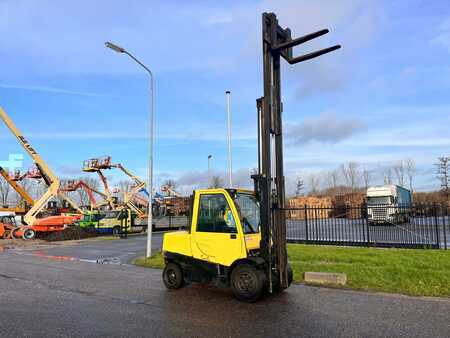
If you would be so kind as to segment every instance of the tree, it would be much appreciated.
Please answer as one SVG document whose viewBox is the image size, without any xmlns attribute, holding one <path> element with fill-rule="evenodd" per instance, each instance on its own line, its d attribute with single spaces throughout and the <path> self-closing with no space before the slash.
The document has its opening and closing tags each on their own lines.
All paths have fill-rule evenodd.
<svg viewBox="0 0 450 338">
<path fill-rule="evenodd" d="M 302 179 L 300 178 L 297 179 L 296 191 L 295 193 L 296 197 L 302 196 L 303 194 L 304 187 L 304 183 Z"/>
<path fill-rule="evenodd" d="M 339 178 L 339 174 L 338 170 L 334 170 L 327 173 L 327 175 L 328 187 L 333 190 L 337 190 L 336 189 L 338 186 Z"/>
<path fill-rule="evenodd" d="M 126 193 L 130 192 L 132 188 L 132 182 L 131 182 L 127 180 L 124 180 L 119 182 L 120 195 L 122 199 Z"/>
<path fill-rule="evenodd" d="M 88 193 L 83 189 L 78 189 L 77 192 L 78 201 L 79 205 L 83 206 L 87 206 L 90 205 L 90 201 Z M 80 178 L 79 180 L 84 182 L 87 185 L 93 189 L 98 190 L 100 185 L 98 180 L 92 177 L 89 177 L 85 178 Z"/>
<path fill-rule="evenodd" d="M 403 160 L 401 160 L 398 162 L 393 167 L 393 169 L 399 186 L 404 186 L 405 168 L 405 166 Z"/>
<path fill-rule="evenodd" d="M 415 162 L 413 159 L 409 158 L 405 161 L 406 168 L 406 172 L 408 177 L 409 185 L 410 192 L 413 193 L 413 181 L 415 177 L 416 173 L 416 167 Z"/>
<path fill-rule="evenodd" d="M 3 206 L 7 207 L 8 205 L 9 200 L 9 196 L 11 189 L 11 188 L 8 182 L 2 177 L 0 179 L 0 202 L 1 206 Z"/>
<path fill-rule="evenodd" d="M 341 164 L 340 169 L 342 176 L 344 179 L 344 183 L 345 187 L 349 187 L 351 183 L 350 180 L 350 176 L 348 172 L 348 170 L 346 164 Z"/>
<path fill-rule="evenodd" d="M 211 180 L 211 184 L 210 188 L 220 188 L 224 186 L 222 178 L 220 176 L 214 175 Z"/>
<path fill-rule="evenodd" d="M 165 186 L 170 189 L 173 190 L 175 190 L 177 186 L 177 184 L 174 180 L 170 179 L 168 179 L 163 182 L 163 186 Z"/>
<path fill-rule="evenodd" d="M 368 188 L 370 184 L 370 172 L 366 166 L 364 165 L 362 170 L 362 174 L 364 183 L 365 190 L 367 191 Z"/>
<path fill-rule="evenodd" d="M 318 193 L 319 179 L 315 174 L 311 173 L 308 177 L 309 193 L 311 195 L 315 195 Z"/>
<path fill-rule="evenodd" d="M 435 164 L 437 168 L 437 176 L 441 184 L 441 188 L 443 193 L 444 194 L 447 201 L 449 200 L 450 172 L 450 157 L 439 157 L 438 160 L 439 162 Z"/>
<path fill-rule="evenodd" d="M 383 173 L 384 184 L 387 185 L 393 184 L 392 183 L 392 169 L 389 167 L 385 169 Z"/>
</svg>

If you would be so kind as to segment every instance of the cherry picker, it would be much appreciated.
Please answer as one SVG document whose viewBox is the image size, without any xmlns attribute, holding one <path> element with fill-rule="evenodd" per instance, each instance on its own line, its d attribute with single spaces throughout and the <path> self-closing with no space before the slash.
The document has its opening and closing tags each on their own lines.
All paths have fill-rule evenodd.
<svg viewBox="0 0 450 338">
<path fill-rule="evenodd" d="M 12 120 L 0 106 L 0 117 L 11 132 L 16 138 L 24 149 L 30 155 L 36 167 L 22 176 L 19 171 L 13 180 L 20 180 L 27 177 L 43 180 L 47 186 L 47 189 L 39 199 L 35 200 L 31 208 L 27 211 L 23 217 L 24 226 L 20 226 L 15 232 L 17 236 L 23 237 L 25 239 L 31 239 L 35 237 L 37 233 L 47 233 L 57 231 L 62 231 L 68 224 L 72 224 L 76 219 L 80 218 L 83 212 L 70 198 L 59 190 L 60 186 L 60 182 L 58 178 L 29 142 L 18 129 Z M 58 197 L 64 200 L 80 213 L 77 215 L 65 215 L 51 216 L 43 218 L 37 218 L 46 206 L 48 202 Z"/>
</svg>

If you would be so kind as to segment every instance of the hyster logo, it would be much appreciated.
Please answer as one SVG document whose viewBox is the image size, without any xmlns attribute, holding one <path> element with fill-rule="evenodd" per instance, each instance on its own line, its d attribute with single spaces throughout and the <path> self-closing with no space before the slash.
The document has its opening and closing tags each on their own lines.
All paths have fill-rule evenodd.
<svg viewBox="0 0 450 338">
<path fill-rule="evenodd" d="M 23 162 L 23 155 L 21 154 L 9 154 L 9 160 L 5 161 L 0 161 L 0 167 L 7 168 L 11 171 L 22 168 Z"/>
</svg>

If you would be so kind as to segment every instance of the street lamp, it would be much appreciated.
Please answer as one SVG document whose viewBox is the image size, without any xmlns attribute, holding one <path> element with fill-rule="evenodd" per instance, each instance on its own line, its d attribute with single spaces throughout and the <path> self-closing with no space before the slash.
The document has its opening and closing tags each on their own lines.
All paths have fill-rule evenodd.
<svg viewBox="0 0 450 338">
<path fill-rule="evenodd" d="M 208 156 L 208 178 L 211 182 L 211 161 L 213 157 L 210 153 Z"/>
<path fill-rule="evenodd" d="M 232 188 L 232 151 L 231 140 L 232 136 L 231 125 L 231 93 L 228 89 L 225 93 L 226 94 L 227 110 L 227 120 L 228 152 L 228 173 L 229 187 Z"/>
<path fill-rule="evenodd" d="M 149 257 L 151 256 L 152 239 L 152 228 L 153 222 L 152 217 L 153 189 L 153 149 L 154 127 L 154 83 L 153 74 L 151 70 L 129 52 L 123 48 L 110 42 L 106 42 L 105 45 L 107 47 L 118 53 L 126 54 L 138 64 L 147 71 L 150 77 L 150 129 L 149 146 L 150 150 L 149 159 L 149 171 L 148 175 L 149 183 L 149 198 L 148 215 L 147 238 L 147 245 L 146 256 Z"/>
</svg>

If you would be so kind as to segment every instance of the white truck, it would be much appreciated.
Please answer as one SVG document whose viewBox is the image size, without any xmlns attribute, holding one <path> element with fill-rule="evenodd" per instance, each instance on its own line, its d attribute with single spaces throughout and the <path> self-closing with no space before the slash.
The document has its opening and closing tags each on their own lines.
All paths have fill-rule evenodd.
<svg viewBox="0 0 450 338">
<path fill-rule="evenodd" d="M 408 221 L 411 210 L 411 193 L 409 190 L 397 185 L 387 185 L 381 186 L 371 187 L 367 189 L 367 206 L 368 220 L 369 224 L 377 224 L 384 223 L 393 224 L 404 223 Z"/>
</svg>

